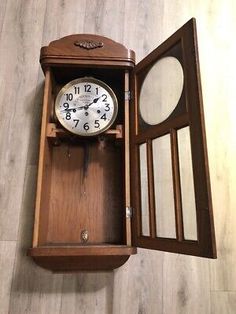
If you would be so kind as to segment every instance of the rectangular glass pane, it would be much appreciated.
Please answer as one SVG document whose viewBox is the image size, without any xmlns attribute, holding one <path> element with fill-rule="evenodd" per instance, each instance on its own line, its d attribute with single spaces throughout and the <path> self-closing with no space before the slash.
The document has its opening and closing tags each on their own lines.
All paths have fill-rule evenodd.
<svg viewBox="0 0 236 314">
<path fill-rule="evenodd" d="M 148 183 L 147 162 L 147 155 L 146 144 L 144 143 L 139 146 L 140 154 L 140 175 L 141 195 L 141 215 L 142 231 L 142 235 L 146 236 L 150 236 L 149 217 L 149 206 L 148 187 Z"/>
<path fill-rule="evenodd" d="M 172 166 L 171 155 L 170 136 L 169 134 L 153 140 L 153 156 L 154 178 L 155 201 L 156 213 L 156 229 L 158 237 L 172 238 L 176 238 L 175 217 L 175 213 L 174 194 L 173 187 Z"/>
<path fill-rule="evenodd" d="M 188 240 L 197 240 L 197 233 L 196 212 L 193 177 L 191 147 L 190 139 L 189 126 L 181 129 L 177 131 L 178 140 L 179 160 L 180 178 L 181 190 L 182 202 L 183 220 L 184 234 L 184 238 Z"/>
</svg>

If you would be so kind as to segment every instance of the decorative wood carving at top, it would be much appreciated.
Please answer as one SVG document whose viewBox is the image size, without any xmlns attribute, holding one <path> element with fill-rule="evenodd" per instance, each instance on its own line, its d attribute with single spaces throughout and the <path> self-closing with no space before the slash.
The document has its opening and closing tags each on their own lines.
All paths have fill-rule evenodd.
<svg viewBox="0 0 236 314">
<path fill-rule="evenodd" d="M 104 46 L 103 42 L 99 42 L 91 40 L 85 40 L 81 41 L 75 41 L 74 44 L 76 46 L 80 46 L 78 47 L 82 48 L 89 50 L 91 49 L 102 48 Z"/>
</svg>

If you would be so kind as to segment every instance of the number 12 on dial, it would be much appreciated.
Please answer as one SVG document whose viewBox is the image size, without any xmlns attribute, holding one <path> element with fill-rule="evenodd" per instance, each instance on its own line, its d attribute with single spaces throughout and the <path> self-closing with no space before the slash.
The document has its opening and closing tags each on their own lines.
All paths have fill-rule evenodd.
<svg viewBox="0 0 236 314">
<path fill-rule="evenodd" d="M 114 92 L 107 84 L 97 79 L 88 77 L 84 77 L 71 81 L 60 90 L 56 98 L 55 107 L 55 112 L 58 119 L 64 128 L 73 133 L 82 136 L 91 136 L 99 134 L 105 131 L 112 125 L 116 118 L 118 110 L 118 103 Z"/>
</svg>

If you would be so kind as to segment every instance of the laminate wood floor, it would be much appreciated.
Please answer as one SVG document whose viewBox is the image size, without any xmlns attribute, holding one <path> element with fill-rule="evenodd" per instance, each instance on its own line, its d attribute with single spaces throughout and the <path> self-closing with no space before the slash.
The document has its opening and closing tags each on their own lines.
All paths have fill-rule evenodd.
<svg viewBox="0 0 236 314">
<path fill-rule="evenodd" d="M 187 1 L 173 0 L 67 0 L 0 0 L 0 178 L 0 314 L 20 314 L 24 313 L 41 314 L 93 314 L 97 313 L 116 314 L 236 314 L 236 171 L 235 86 L 236 78 L 235 63 L 236 47 L 234 43 L 234 35 L 236 31 L 236 2 L 232 0 L 191 0 Z M 53 40 L 74 33 L 95 33 L 109 37 L 136 51 L 138 62 L 193 16 L 197 17 L 200 59 L 207 138 L 218 254 L 217 261 L 141 249 L 136 256 L 132 256 L 126 264 L 113 272 L 70 274 L 53 274 L 36 266 L 25 253 L 31 245 L 34 212 L 41 110 L 44 77 L 38 61 L 41 46 L 46 45 Z"/>
</svg>

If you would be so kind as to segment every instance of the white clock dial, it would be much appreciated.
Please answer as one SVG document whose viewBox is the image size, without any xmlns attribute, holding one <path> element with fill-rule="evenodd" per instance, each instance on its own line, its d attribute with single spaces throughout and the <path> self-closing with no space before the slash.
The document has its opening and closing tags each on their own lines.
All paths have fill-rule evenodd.
<svg viewBox="0 0 236 314">
<path fill-rule="evenodd" d="M 118 107 L 118 103 L 115 94 L 109 86 L 103 82 L 94 78 L 86 77 L 71 81 L 61 89 L 57 96 L 55 104 L 55 112 L 59 121 L 66 129 L 75 134 L 83 136 L 93 136 L 105 131 L 112 125 L 117 115 Z"/>
</svg>

